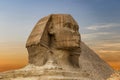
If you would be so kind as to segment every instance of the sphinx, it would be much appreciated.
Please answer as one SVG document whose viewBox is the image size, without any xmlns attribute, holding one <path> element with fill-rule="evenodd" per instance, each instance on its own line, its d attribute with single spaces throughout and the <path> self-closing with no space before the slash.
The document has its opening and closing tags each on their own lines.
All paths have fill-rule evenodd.
<svg viewBox="0 0 120 80">
<path fill-rule="evenodd" d="M 59 15 L 60 14 L 53 14 L 43 18 L 39 21 L 38 22 L 32 31 L 27 41 L 26 46 L 27 49 L 29 54 L 29 63 L 39 66 L 45 65 L 49 60 L 49 59 L 51 60 L 52 62 L 56 62 L 56 64 L 60 64 L 62 68 L 62 65 L 70 66 L 68 65 L 75 67 L 79 67 L 79 63 L 80 49 L 80 45 L 81 39 L 79 31 L 79 27 L 77 23 L 72 17 L 71 15 L 67 15 L 63 14 Z M 55 59 L 53 60 L 52 60 L 51 59 Z"/>
<path fill-rule="evenodd" d="M 81 40 L 81 36 L 79 32 L 79 26 L 72 16 L 68 14 L 51 14 L 39 20 L 33 29 L 27 40 L 26 45 L 26 47 L 28 51 L 29 64 L 22 68 L 17 70 L 8 71 L 6 72 L 0 73 L 0 80 L 105 80 L 115 71 L 103 60 Z"/>
</svg>

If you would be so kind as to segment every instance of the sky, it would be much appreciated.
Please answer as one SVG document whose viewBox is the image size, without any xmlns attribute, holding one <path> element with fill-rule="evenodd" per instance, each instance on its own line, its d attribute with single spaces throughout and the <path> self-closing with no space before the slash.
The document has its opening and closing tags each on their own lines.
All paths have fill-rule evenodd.
<svg viewBox="0 0 120 80">
<path fill-rule="evenodd" d="M 28 64 L 28 53 L 26 48 L 25 47 L 26 41 L 30 33 L 35 25 L 38 21 L 41 18 L 50 14 L 58 14 L 56 13 L 70 14 L 72 15 L 79 25 L 80 28 L 79 31 L 81 33 L 82 41 L 84 42 L 92 49 L 104 60 L 109 64 L 115 69 L 120 69 L 120 35 L 119 37 L 120 29 L 120 0 L 0 0 L 0 71 L 3 71 L 13 69 L 20 68 Z"/>
</svg>

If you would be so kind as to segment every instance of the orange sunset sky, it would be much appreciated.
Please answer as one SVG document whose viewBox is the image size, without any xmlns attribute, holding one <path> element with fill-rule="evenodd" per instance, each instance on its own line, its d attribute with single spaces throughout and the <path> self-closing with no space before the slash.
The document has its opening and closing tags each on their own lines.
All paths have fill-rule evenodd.
<svg viewBox="0 0 120 80">
<path fill-rule="evenodd" d="M 117 70 L 119 69 L 120 71 L 120 35 L 119 37 L 120 31 L 120 4 L 119 6 L 120 1 L 118 0 L 68 0 L 49 0 L 0 0 L 0 71 L 4 71 L 23 67 L 28 64 L 28 55 L 27 50 L 25 47 L 26 41 L 31 31 L 39 19 L 50 14 L 54 13 L 58 13 L 71 14 L 78 23 L 80 28 L 79 31 L 81 33 L 82 41 L 84 42 L 92 49 L 104 60 L 109 64 L 115 69 Z"/>
</svg>

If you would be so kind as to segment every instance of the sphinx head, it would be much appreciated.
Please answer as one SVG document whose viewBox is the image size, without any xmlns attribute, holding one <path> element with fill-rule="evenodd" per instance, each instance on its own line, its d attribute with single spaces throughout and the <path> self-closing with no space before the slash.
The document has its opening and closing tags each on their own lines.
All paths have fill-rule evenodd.
<svg viewBox="0 0 120 80">
<path fill-rule="evenodd" d="M 65 14 L 52 14 L 52 15 L 42 18 L 36 25 L 31 33 L 31 34 L 28 39 L 26 46 L 28 47 L 29 46 L 40 44 L 44 45 L 50 48 L 63 49 L 71 49 L 78 48 L 80 47 L 80 43 L 81 39 L 79 31 L 79 27 L 77 23 L 73 18 L 71 15 Z"/>
<path fill-rule="evenodd" d="M 80 41 L 79 27 L 75 20 L 69 15 L 53 15 L 51 18 L 51 22 L 48 29 L 48 33 L 50 37 L 50 47 L 53 47 L 59 49 L 71 49 L 78 48 L 80 47 L 80 43 L 81 39 Z"/>
<path fill-rule="evenodd" d="M 51 15 L 50 15 L 39 20 L 37 24 L 36 24 L 29 37 L 27 41 L 26 45 L 29 55 L 29 63 L 37 65 L 41 65 L 45 64 L 48 59 L 48 55 L 50 55 L 46 52 L 51 49 L 53 50 L 53 48 L 58 50 L 58 49 L 67 51 L 72 50 L 76 51 L 76 49 L 80 50 L 80 45 L 81 39 L 79 31 L 79 27 L 77 23 L 72 17 L 71 15 L 65 14 L 53 14 Z M 69 52 L 74 52 L 69 54 L 71 55 L 75 54 L 75 56 L 79 57 L 79 54 L 72 51 Z M 75 62 L 76 61 L 72 62 L 75 63 Z"/>
</svg>

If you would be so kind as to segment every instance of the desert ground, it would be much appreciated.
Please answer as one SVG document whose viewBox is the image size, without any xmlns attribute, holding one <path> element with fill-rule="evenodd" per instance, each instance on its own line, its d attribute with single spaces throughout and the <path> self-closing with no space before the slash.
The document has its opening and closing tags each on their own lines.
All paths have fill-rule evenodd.
<svg viewBox="0 0 120 80">
<path fill-rule="evenodd" d="M 111 77 L 106 80 L 120 80 L 120 70 L 116 71 L 115 72 L 115 73 L 110 76 Z"/>
</svg>

